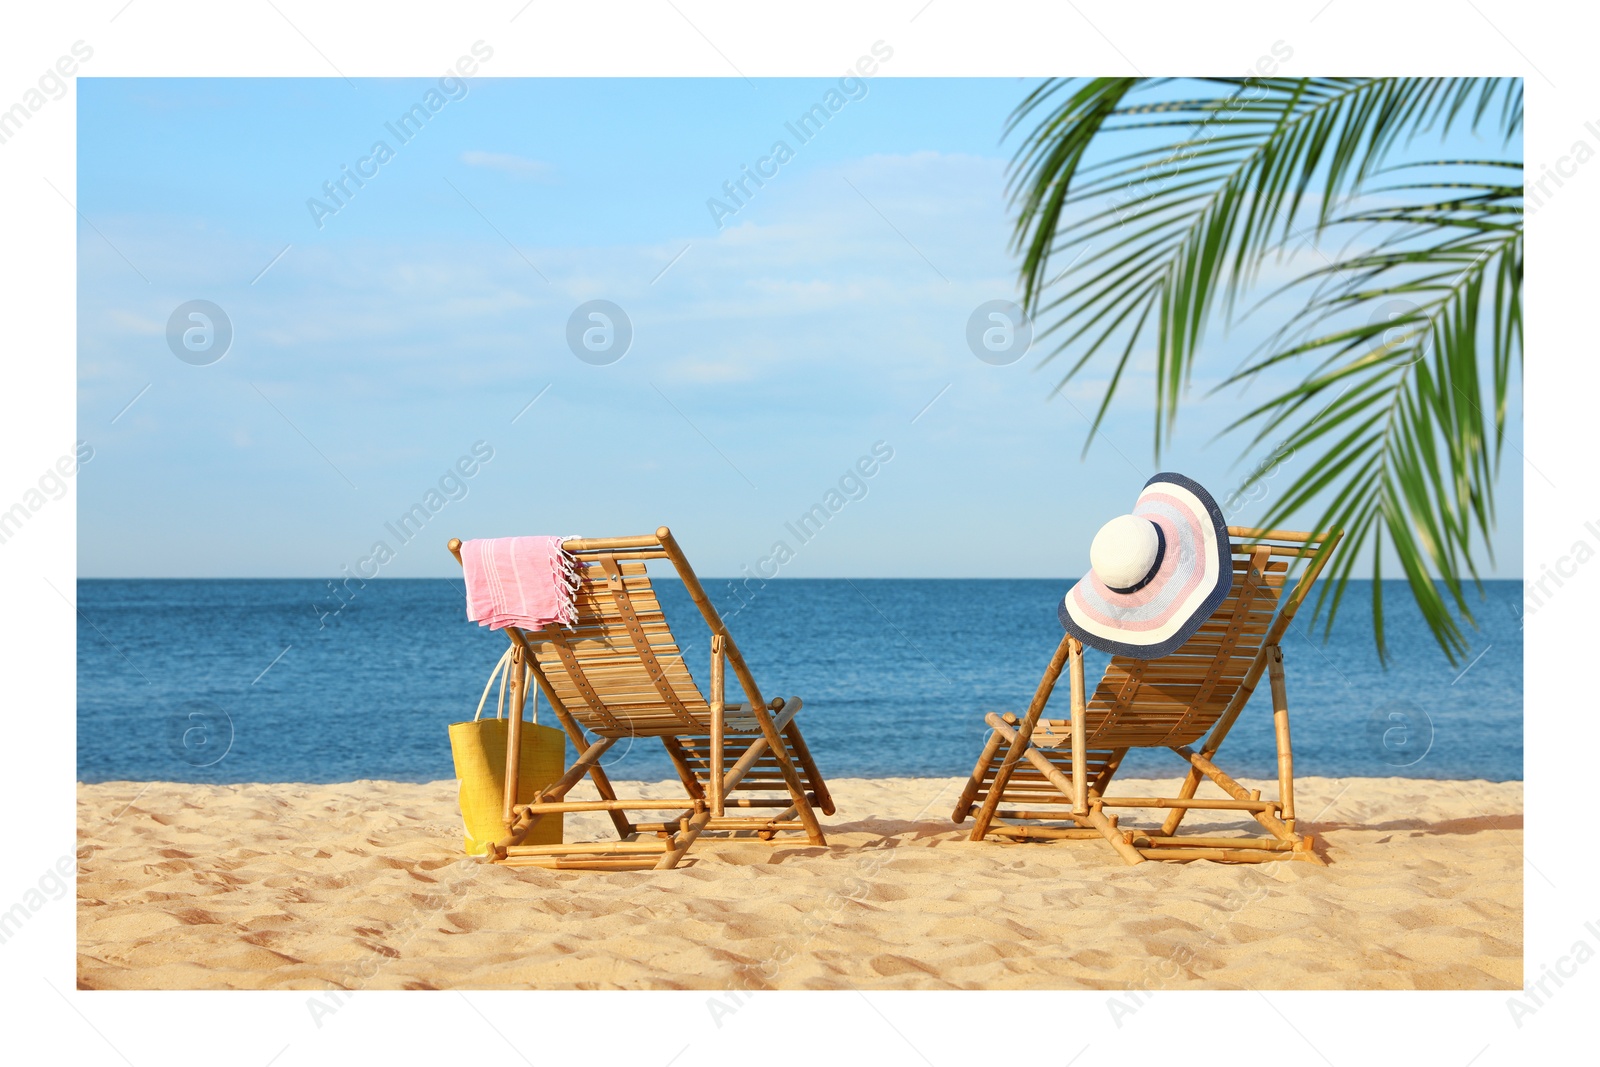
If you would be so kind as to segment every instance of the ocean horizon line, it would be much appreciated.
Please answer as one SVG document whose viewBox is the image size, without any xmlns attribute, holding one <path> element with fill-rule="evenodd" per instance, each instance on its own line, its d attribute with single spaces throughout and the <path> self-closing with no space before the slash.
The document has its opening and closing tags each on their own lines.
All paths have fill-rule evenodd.
<svg viewBox="0 0 1600 1067">
<path fill-rule="evenodd" d="M 698 575 L 701 581 L 807 582 L 812 581 L 1052 581 L 1077 582 L 1083 575 L 1069 576 L 1042 575 L 954 576 L 891 575 L 887 576 L 844 575 L 755 577 L 747 575 Z M 77 581 L 319 581 L 330 579 L 328 574 L 269 576 L 236 575 L 228 576 L 109 576 L 105 575 L 77 576 Z M 376 582 L 442 581 L 459 581 L 457 576 L 384 576 L 380 574 L 362 580 Z M 1526 576 L 1479 578 L 1481 584 L 1498 583 L 1526 583 Z M 1387 585 L 1410 585 L 1407 578 L 1384 578 L 1380 580 Z M 652 581 L 682 581 L 675 575 L 650 575 Z M 1374 581 L 1370 576 L 1351 576 L 1350 581 Z M 1435 585 L 1443 585 L 1442 580 L 1436 580 Z"/>
<path fill-rule="evenodd" d="M 123 778 L 79 778 L 75 780 L 78 785 L 106 786 L 124 784 L 137 787 L 171 785 L 224 787 L 237 786 L 317 786 L 395 783 L 409 785 L 427 785 L 439 783 L 455 786 L 459 778 L 369 777 L 320 780 L 305 778 L 236 780 L 228 779 L 184 778 L 129 779 Z M 1376 781 L 1436 782 L 1525 782 L 1525 777 L 1394 775 L 1350 775 L 1309 774 L 1297 776 L 1297 781 L 1320 779 L 1343 782 Z M 965 780 L 966 775 L 900 774 L 858 773 L 834 776 L 829 781 L 857 780 L 877 782 L 918 781 L 958 782 Z M 1120 784 L 1174 780 L 1184 778 L 1181 772 L 1163 776 L 1140 774 L 1117 778 Z M 613 784 L 635 782 L 647 785 L 675 786 L 681 783 L 677 778 L 631 778 L 613 777 Z M 1240 781 L 1269 781 L 1271 776 L 1244 774 Z"/>
</svg>

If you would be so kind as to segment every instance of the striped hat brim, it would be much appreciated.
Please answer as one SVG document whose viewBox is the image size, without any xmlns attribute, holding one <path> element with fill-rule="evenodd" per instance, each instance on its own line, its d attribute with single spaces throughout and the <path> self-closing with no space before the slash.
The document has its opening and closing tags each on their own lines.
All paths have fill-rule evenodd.
<svg viewBox="0 0 1600 1067">
<path fill-rule="evenodd" d="M 1232 583 L 1231 548 L 1222 511 L 1208 492 L 1196 482 L 1180 474 L 1165 472 L 1153 476 L 1145 485 L 1130 513 L 1153 523 L 1159 532 L 1160 554 L 1150 574 L 1133 589 L 1112 589 L 1092 568 L 1066 595 L 1057 612 L 1064 629 L 1091 648 L 1132 658 L 1155 659 L 1175 651 L 1196 632 L 1228 596 Z"/>
</svg>

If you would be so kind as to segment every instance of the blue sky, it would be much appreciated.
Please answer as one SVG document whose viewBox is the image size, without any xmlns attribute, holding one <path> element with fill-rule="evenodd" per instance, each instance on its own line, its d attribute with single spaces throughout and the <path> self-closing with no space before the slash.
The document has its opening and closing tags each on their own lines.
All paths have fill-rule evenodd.
<svg viewBox="0 0 1600 1067">
<path fill-rule="evenodd" d="M 1057 369 L 1034 353 L 1007 367 L 980 362 L 966 346 L 967 319 L 981 303 L 1018 296 L 1006 198 L 1004 120 L 1031 84 L 1018 80 L 495 80 L 489 55 L 471 79 L 319 80 L 81 79 L 79 88 L 79 354 L 79 436 L 95 449 L 79 484 L 79 563 L 82 576 L 332 576 L 388 545 L 383 576 L 451 575 L 446 538 L 536 533 L 608 535 L 672 526 L 702 574 L 733 575 L 789 544 L 783 576 L 1071 576 L 1082 572 L 1092 534 L 1158 469 L 1181 470 L 1223 494 L 1254 464 L 1241 437 L 1214 438 L 1249 398 L 1225 393 L 1183 411 L 1176 445 L 1157 466 L 1151 455 L 1148 359 L 1138 368 L 1086 459 L 1079 452 L 1104 379 L 1089 374 L 1052 399 Z M 196 298 L 220 305 L 234 328 L 227 356 L 203 367 L 175 358 L 165 335 L 174 308 Z M 620 362 L 593 366 L 568 350 L 568 318 L 589 300 L 613 301 L 632 321 L 633 343 Z M 1510 451 L 1499 490 L 1498 577 L 1521 574 L 1521 465 Z M 1190 396 L 1199 401 L 1273 323 L 1212 334 Z M 758 164 L 771 176 L 719 224 L 706 202 Z M 836 489 L 845 502 L 803 546 L 786 527 Z M 804 143 L 788 125 L 833 91 L 838 110 Z M 435 510 L 410 542 L 390 527 L 432 491 Z M 432 90 L 436 111 L 405 141 L 390 128 Z M 368 176 L 333 200 L 323 186 L 359 169 Z M 776 141 L 790 153 L 772 175 Z M 1231 517 L 1247 524 L 1265 502 Z"/>
</svg>

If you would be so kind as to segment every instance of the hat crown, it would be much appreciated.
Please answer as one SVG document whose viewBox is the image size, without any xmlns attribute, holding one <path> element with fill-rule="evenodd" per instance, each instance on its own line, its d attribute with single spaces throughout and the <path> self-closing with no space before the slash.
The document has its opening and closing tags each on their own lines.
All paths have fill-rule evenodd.
<svg viewBox="0 0 1600 1067">
<path fill-rule="evenodd" d="M 1138 585 L 1148 576 L 1156 564 L 1160 550 L 1160 539 L 1156 527 L 1150 520 L 1134 515 L 1121 515 L 1104 524 L 1094 538 L 1090 550 L 1090 561 L 1093 572 L 1110 589 L 1124 589 Z"/>
</svg>

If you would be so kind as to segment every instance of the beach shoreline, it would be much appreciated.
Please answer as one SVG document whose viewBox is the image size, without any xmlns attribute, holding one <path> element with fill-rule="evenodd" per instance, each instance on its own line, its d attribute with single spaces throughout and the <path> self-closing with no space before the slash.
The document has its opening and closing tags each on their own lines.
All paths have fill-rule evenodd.
<svg viewBox="0 0 1600 1067">
<path fill-rule="evenodd" d="M 80 988 L 266 988 L 316 990 L 375 988 L 648 988 L 719 990 L 777 988 L 1056 988 L 1116 991 L 1176 988 L 1520 989 L 1523 971 L 1522 782 L 1308 777 L 1295 782 L 1301 830 L 1314 834 L 1328 867 L 1302 862 L 1227 865 L 1207 861 L 1127 866 L 1102 842 L 970 842 L 949 817 L 964 778 L 839 779 L 830 783 L 839 811 L 824 820 L 827 847 L 787 834 L 776 842 L 704 837 L 677 871 L 612 873 L 493 867 L 463 857 L 454 781 L 239 784 L 112 782 L 78 785 L 78 981 Z M 567 840 L 603 838 L 611 828 L 603 814 L 568 815 Z M 1246 828 L 1227 813 L 1193 814 L 1184 829 L 1233 834 Z M 1121 781 L 1113 794 L 1150 795 L 1177 787 L 1176 779 Z M 673 782 L 618 783 L 627 796 L 681 796 Z M 1277 783 L 1243 780 L 1271 797 Z"/>
</svg>

